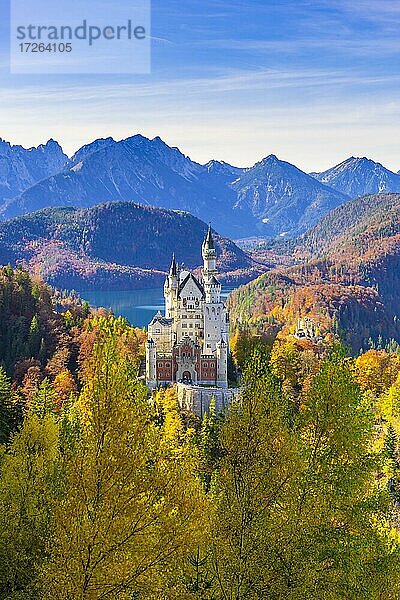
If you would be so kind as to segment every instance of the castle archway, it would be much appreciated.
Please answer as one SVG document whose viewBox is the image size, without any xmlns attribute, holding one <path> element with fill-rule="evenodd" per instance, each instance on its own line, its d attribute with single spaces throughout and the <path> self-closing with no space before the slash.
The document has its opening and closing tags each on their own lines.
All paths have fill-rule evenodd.
<svg viewBox="0 0 400 600">
<path fill-rule="evenodd" d="M 190 384 L 192 384 L 192 376 L 190 372 L 191 371 L 184 371 L 182 375 L 182 379 L 183 383 Z"/>
</svg>

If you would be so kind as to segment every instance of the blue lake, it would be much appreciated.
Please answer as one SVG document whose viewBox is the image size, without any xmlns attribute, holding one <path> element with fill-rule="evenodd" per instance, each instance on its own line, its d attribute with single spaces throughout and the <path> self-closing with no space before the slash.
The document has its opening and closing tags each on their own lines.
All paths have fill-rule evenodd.
<svg viewBox="0 0 400 600">
<path fill-rule="evenodd" d="M 128 319 L 131 324 L 141 328 L 148 325 L 155 313 L 159 310 L 164 311 L 164 303 L 163 290 L 159 288 L 154 289 L 147 289 L 127 291 L 95 291 L 79 292 L 80 297 L 94 307 L 103 307 L 107 309 L 111 309 L 116 316 L 122 316 Z M 225 299 L 234 288 L 222 288 L 222 295 Z"/>
</svg>

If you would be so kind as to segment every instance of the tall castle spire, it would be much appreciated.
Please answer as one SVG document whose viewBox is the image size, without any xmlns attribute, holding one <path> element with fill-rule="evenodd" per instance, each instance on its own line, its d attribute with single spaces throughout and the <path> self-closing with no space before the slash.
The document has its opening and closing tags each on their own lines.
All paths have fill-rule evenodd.
<svg viewBox="0 0 400 600">
<path fill-rule="evenodd" d="M 204 263 L 203 274 L 206 283 L 211 277 L 216 275 L 217 271 L 216 266 L 216 261 L 217 255 L 216 251 L 213 237 L 212 233 L 211 224 L 209 224 L 208 230 L 202 246 L 202 255 Z"/>
<path fill-rule="evenodd" d="M 205 239 L 203 243 L 203 249 L 212 250 L 216 251 L 215 250 L 214 240 L 212 234 L 211 223 L 209 223 L 208 230 Z"/>
<path fill-rule="evenodd" d="M 176 277 L 177 275 L 177 264 L 175 258 L 175 254 L 173 254 L 172 259 L 170 270 L 170 275 Z"/>
</svg>

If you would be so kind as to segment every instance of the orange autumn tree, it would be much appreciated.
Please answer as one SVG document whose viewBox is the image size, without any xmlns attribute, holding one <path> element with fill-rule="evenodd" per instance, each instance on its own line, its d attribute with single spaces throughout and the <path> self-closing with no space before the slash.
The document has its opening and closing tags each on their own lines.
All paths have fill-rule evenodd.
<svg viewBox="0 0 400 600">
<path fill-rule="evenodd" d="M 118 346 L 138 365 L 145 352 L 144 346 L 147 336 L 145 332 L 141 329 L 131 326 L 127 320 L 122 317 L 118 317 L 99 311 L 98 313 L 86 319 L 83 329 L 78 338 L 79 346 L 79 354 L 78 361 L 83 374 L 85 370 L 85 365 L 92 355 L 95 346 L 98 341 L 110 335 L 114 336 Z"/>
<path fill-rule="evenodd" d="M 59 410 L 70 400 L 71 396 L 74 397 L 77 392 L 77 386 L 74 378 L 71 372 L 67 369 L 64 370 L 55 377 L 53 384 L 53 387 L 56 392 L 58 396 L 57 409 Z"/>
</svg>

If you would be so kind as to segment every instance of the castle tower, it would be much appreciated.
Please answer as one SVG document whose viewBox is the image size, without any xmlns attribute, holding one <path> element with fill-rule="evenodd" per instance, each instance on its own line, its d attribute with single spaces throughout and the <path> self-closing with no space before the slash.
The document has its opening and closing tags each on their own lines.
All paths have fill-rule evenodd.
<svg viewBox="0 0 400 600">
<path fill-rule="evenodd" d="M 157 384 L 157 356 L 156 345 L 151 338 L 146 341 L 146 381 L 149 388 L 154 389 Z"/>
<path fill-rule="evenodd" d="M 216 304 L 220 303 L 221 285 L 216 277 L 217 273 L 216 262 L 217 255 L 211 228 L 211 224 L 209 226 L 207 234 L 202 246 L 202 254 L 204 263 L 203 270 L 203 279 L 206 304 Z"/>
<path fill-rule="evenodd" d="M 203 281 L 205 297 L 204 310 L 204 333 L 203 354 L 208 355 L 212 353 L 215 354 L 217 349 L 217 344 L 221 339 L 225 342 L 227 341 L 226 334 L 226 312 L 224 304 L 221 300 L 221 285 L 217 278 L 217 274 L 216 261 L 217 255 L 210 225 L 202 247 L 202 253 L 204 262 L 203 273 Z"/>
</svg>

